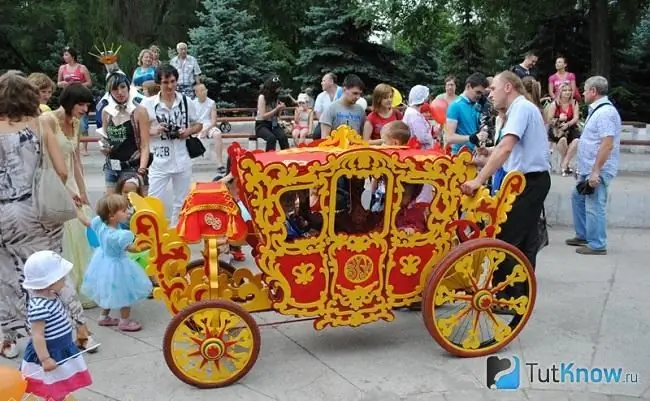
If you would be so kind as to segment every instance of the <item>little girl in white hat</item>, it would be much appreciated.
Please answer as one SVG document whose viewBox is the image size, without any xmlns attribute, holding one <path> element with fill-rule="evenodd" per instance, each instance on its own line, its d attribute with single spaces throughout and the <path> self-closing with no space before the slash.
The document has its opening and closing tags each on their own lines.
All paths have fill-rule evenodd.
<svg viewBox="0 0 650 401">
<path fill-rule="evenodd" d="M 29 257 L 24 266 L 25 279 L 22 287 L 30 292 L 27 319 L 31 333 L 31 337 L 24 354 L 21 370 L 27 381 L 27 393 L 55 401 L 63 400 L 70 394 L 91 384 L 92 380 L 84 360 L 73 340 L 72 334 L 73 330 L 64 306 L 57 293 L 64 288 L 65 279 L 74 265 L 53 251 L 39 251 Z"/>
</svg>

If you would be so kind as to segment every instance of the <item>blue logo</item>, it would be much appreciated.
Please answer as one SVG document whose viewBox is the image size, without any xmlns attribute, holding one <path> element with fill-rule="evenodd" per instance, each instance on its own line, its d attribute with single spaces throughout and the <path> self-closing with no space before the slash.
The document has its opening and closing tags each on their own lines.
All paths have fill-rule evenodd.
<svg viewBox="0 0 650 401">
<path fill-rule="evenodd" d="M 518 389 L 520 385 L 520 359 L 514 355 L 510 358 L 501 358 L 497 356 L 491 356 L 487 358 L 487 366 L 486 383 L 488 388 L 495 389 Z"/>
</svg>

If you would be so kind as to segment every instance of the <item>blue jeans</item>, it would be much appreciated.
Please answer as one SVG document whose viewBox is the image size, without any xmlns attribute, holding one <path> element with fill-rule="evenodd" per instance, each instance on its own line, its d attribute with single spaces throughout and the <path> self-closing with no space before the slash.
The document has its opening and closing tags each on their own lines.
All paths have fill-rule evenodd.
<svg viewBox="0 0 650 401">
<path fill-rule="evenodd" d="M 597 250 L 607 249 L 607 235 L 606 231 L 607 219 L 606 215 L 607 205 L 608 188 L 613 177 L 609 175 L 601 175 L 601 182 L 595 189 L 594 193 L 590 195 L 582 195 L 578 193 L 575 186 L 572 191 L 572 205 L 573 219 L 576 236 L 576 238 L 586 240 L 589 248 Z M 577 183 L 588 179 L 589 175 L 579 175 Z"/>
</svg>

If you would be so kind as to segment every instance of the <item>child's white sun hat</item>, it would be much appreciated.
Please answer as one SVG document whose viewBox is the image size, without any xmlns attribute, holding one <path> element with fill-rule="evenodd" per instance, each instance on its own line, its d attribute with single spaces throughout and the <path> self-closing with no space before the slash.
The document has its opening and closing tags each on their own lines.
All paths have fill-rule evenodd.
<svg viewBox="0 0 650 401">
<path fill-rule="evenodd" d="M 65 259 L 58 254 L 52 251 L 47 250 L 33 253 L 26 261 L 24 267 L 24 271 L 25 279 L 23 283 L 23 288 L 30 290 L 41 290 L 49 287 L 69 274 L 74 264 Z"/>
</svg>

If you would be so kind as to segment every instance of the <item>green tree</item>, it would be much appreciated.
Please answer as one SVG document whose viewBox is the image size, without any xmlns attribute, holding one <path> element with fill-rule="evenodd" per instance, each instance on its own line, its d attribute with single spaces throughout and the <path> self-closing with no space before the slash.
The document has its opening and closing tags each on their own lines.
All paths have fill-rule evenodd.
<svg viewBox="0 0 650 401">
<path fill-rule="evenodd" d="M 243 8 L 238 0 L 203 0 L 203 10 L 196 12 L 201 25 L 189 30 L 190 52 L 197 58 L 210 91 L 217 96 L 219 106 L 236 105 L 241 106 L 254 104 L 259 86 L 268 75 L 281 67 L 281 63 L 273 59 L 271 43 L 262 30 L 254 26 L 253 17 Z"/>
<path fill-rule="evenodd" d="M 414 77 L 432 73 L 426 62 L 415 61 L 390 47 L 369 39 L 377 27 L 374 11 L 362 8 L 353 0 L 333 0 L 325 6 L 312 6 L 307 13 L 309 24 L 302 29 L 307 45 L 301 48 L 296 63 L 302 74 L 295 78 L 305 86 L 317 85 L 324 73 L 333 72 L 341 78 L 350 73 L 358 75 L 364 82 L 369 93 L 378 83 L 387 83 L 405 91 L 413 85 Z"/>
</svg>

